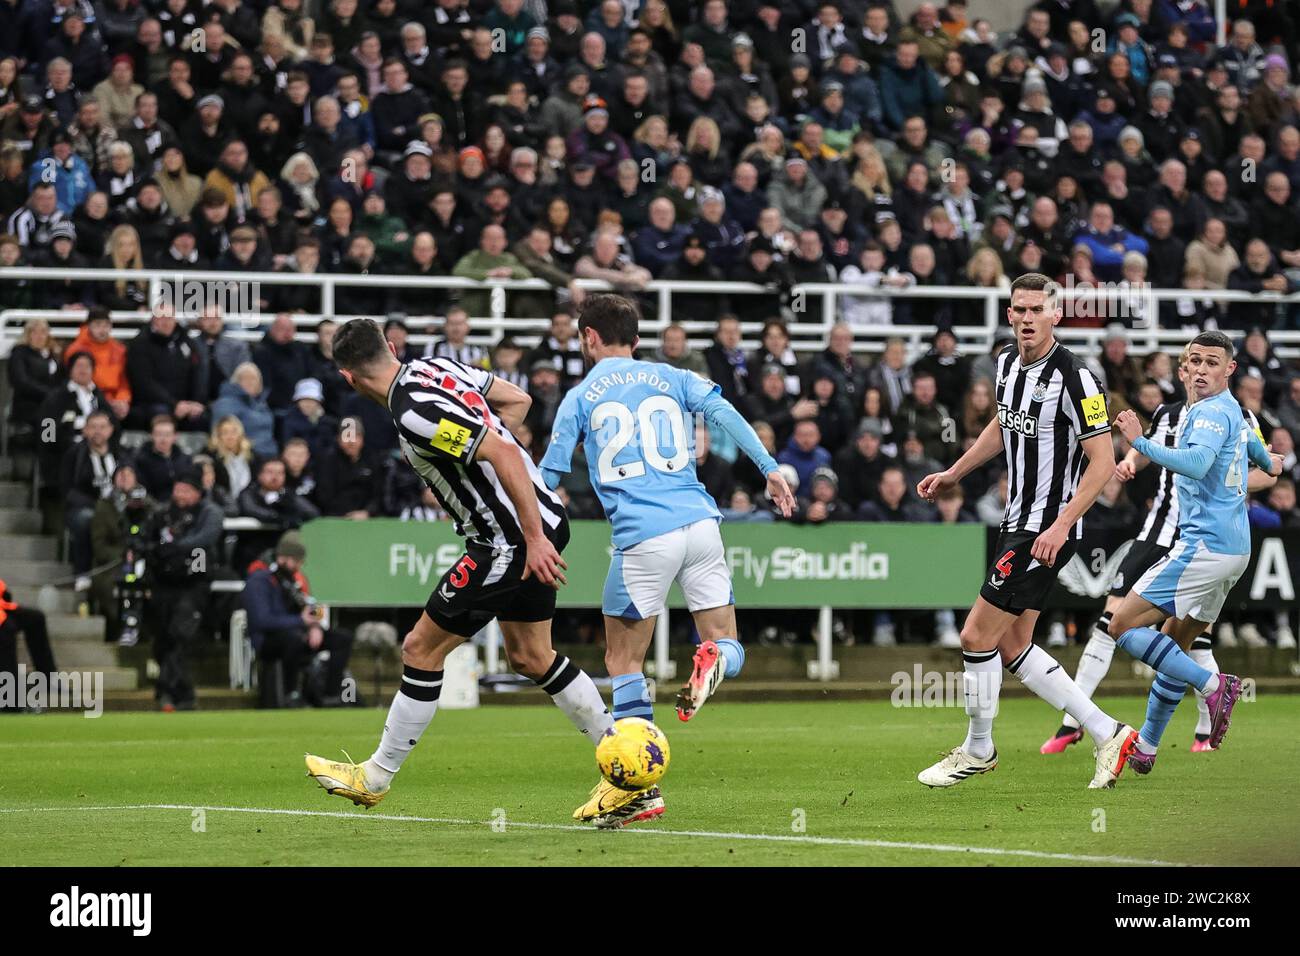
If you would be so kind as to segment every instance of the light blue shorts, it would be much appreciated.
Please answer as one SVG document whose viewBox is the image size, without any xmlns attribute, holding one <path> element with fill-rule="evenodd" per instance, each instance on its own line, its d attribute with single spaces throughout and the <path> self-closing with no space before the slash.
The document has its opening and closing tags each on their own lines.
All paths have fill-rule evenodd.
<svg viewBox="0 0 1300 956">
<path fill-rule="evenodd" d="M 1132 588 L 1138 595 L 1177 619 L 1189 618 L 1208 623 L 1216 622 L 1229 593 L 1249 564 L 1250 555 L 1225 555 L 1209 551 L 1202 542 L 1190 543 L 1180 539 L 1167 555 L 1148 570 Z"/>
<path fill-rule="evenodd" d="M 607 616 L 638 620 L 654 617 L 663 611 L 671 585 L 675 582 L 680 586 L 689 610 L 694 611 L 726 606 L 734 603 L 729 569 L 717 519 L 708 518 L 614 552 L 603 593 L 603 612 Z"/>
</svg>

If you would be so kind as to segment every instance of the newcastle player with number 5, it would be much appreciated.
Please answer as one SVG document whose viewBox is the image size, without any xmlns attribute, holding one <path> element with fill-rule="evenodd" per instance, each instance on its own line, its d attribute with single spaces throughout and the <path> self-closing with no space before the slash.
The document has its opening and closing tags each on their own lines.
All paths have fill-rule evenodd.
<svg viewBox="0 0 1300 956">
<path fill-rule="evenodd" d="M 991 737 L 1004 666 L 1055 709 L 1071 713 L 1096 741 L 1096 766 L 1090 788 L 1112 787 L 1134 745 L 1138 732 L 1101 712 L 1050 655 L 1032 642 L 1033 629 L 1059 570 L 1073 556 L 1082 518 L 1113 473 L 1115 461 L 1103 388 L 1080 360 L 1053 337 L 1062 316 L 1059 286 L 1045 275 L 1030 273 L 1013 282 L 1008 317 L 1016 338 L 998 357 L 996 391 L 998 415 L 982 432 L 972 447 L 948 470 L 926 476 L 917 486 L 918 494 L 929 501 L 998 454 L 1004 454 L 1008 475 L 1008 499 L 993 563 L 962 631 L 966 708 L 970 721 L 966 740 L 917 776 L 921 784 L 943 788 L 995 769 L 998 756 Z"/>
<path fill-rule="evenodd" d="M 401 362 L 375 322 L 360 317 L 341 326 L 334 340 L 333 358 L 353 389 L 388 409 L 398 433 L 402 454 L 456 522 L 457 532 L 466 539 L 466 554 L 446 572 L 402 646 L 403 676 L 375 753 L 361 765 L 306 755 L 308 774 L 329 792 L 370 808 L 385 797 L 392 779 L 431 722 L 438 705 L 446 655 L 494 619 L 499 620 L 509 662 L 516 671 L 534 680 L 594 746 L 614 723 L 589 675 L 551 648 L 551 623 L 566 565 L 560 555 L 570 536 L 562 501 L 543 483 L 539 471 L 509 431 L 520 424 L 532 401 L 523 390 L 487 372 L 444 357 Z"/>
</svg>

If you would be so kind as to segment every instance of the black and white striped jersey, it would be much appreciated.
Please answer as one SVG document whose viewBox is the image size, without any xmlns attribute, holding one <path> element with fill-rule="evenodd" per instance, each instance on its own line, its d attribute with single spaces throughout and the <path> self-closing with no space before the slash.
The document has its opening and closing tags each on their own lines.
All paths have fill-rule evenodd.
<svg viewBox="0 0 1300 956">
<path fill-rule="evenodd" d="M 469 541 L 502 551 L 525 544 L 517 512 L 490 462 L 477 460 L 476 454 L 488 428 L 518 450 L 533 483 L 543 524 L 548 532 L 557 528 L 565 519 L 564 507 L 557 496 L 547 487 L 531 459 L 489 407 L 486 397 L 494 379 L 490 372 L 444 358 L 429 358 L 405 363 L 389 390 L 388 404 L 404 457 L 436 495 L 441 507 L 455 520 L 458 533 Z"/>
<path fill-rule="evenodd" d="M 1040 532 L 1050 527 L 1074 495 L 1085 457 L 1081 442 L 1090 437 L 1109 433 L 1111 427 L 1103 388 L 1081 360 L 1059 343 L 1054 343 L 1048 354 L 1025 366 L 1014 343 L 1002 351 L 997 358 L 996 398 L 1008 477 L 1008 502 L 1001 527 L 1004 532 Z M 1071 532 L 1073 538 L 1081 531 L 1081 520 Z"/>
<path fill-rule="evenodd" d="M 1178 506 L 1173 473 L 1159 465 L 1159 472 L 1156 490 L 1148 514 L 1136 540 L 1140 542 L 1151 542 L 1164 547 L 1171 547 L 1178 536 Z M 1185 409 L 1184 401 L 1160 405 L 1156 410 L 1145 436 L 1154 443 L 1175 448 L 1179 425 Z"/>
<path fill-rule="evenodd" d="M 1140 542 L 1151 542 L 1164 547 L 1172 547 L 1179 535 L 1178 527 L 1179 509 L 1173 473 L 1164 467 L 1160 467 L 1156 492 L 1146 519 L 1136 539 Z M 1158 406 L 1145 437 L 1156 443 L 1171 447 L 1176 447 L 1180 426 L 1185 419 L 1186 402 L 1177 402 Z M 1258 420 L 1251 411 L 1243 408 L 1242 413 L 1247 423 L 1263 440 Z"/>
</svg>

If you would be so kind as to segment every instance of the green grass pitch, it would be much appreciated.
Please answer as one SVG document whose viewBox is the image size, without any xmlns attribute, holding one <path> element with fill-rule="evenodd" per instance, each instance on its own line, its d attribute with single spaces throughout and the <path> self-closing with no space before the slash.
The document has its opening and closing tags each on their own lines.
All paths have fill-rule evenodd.
<svg viewBox="0 0 1300 956">
<path fill-rule="evenodd" d="M 0 717 L 0 862 L 22 865 L 635 865 L 1054 865 L 1148 861 L 1258 865 L 1300 863 L 1300 821 L 1293 801 L 1300 772 L 1300 696 L 1273 696 L 1240 705 L 1222 751 L 1194 756 L 1188 750 L 1195 715 L 1189 701 L 1175 717 L 1154 775 L 1143 779 L 1126 771 L 1114 791 L 1088 791 L 1092 748 L 1080 744 L 1062 756 L 1040 757 L 1036 748 L 1055 725 L 1055 716 L 1038 700 L 1005 700 L 995 733 L 1002 761 L 995 772 L 941 792 L 917 784 L 915 773 L 960 739 L 966 722 L 960 709 L 894 709 L 888 702 L 714 703 L 689 725 L 680 725 L 667 704 L 655 711 L 672 744 L 672 763 L 664 785 L 668 811 L 659 821 L 617 833 L 572 829 L 570 815 L 596 779 L 592 749 L 552 708 L 519 706 L 440 712 L 381 807 L 367 812 L 326 794 L 304 775 L 302 752 L 368 757 L 384 718 L 381 710 L 159 714 L 109 713 L 97 721 L 69 715 Z M 1141 718 L 1143 699 L 1100 699 L 1103 708 L 1134 723 Z"/>
</svg>

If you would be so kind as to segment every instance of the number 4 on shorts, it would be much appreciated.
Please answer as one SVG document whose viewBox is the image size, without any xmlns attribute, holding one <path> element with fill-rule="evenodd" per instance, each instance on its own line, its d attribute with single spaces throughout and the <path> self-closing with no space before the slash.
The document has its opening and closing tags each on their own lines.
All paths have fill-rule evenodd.
<svg viewBox="0 0 1300 956">
<path fill-rule="evenodd" d="M 995 565 L 996 570 L 1000 573 L 1003 578 L 1009 577 L 1012 570 L 1011 562 L 1015 553 L 1015 550 L 1008 550 Z"/>
</svg>

